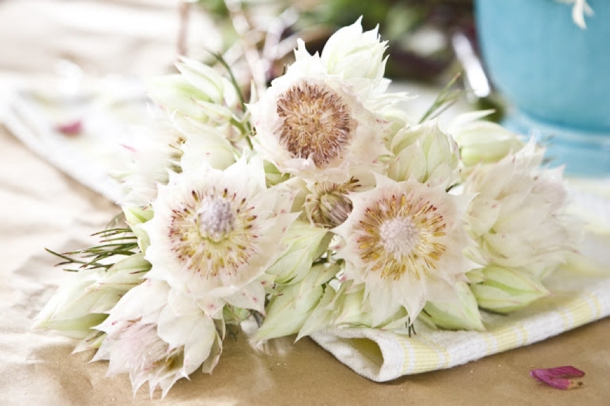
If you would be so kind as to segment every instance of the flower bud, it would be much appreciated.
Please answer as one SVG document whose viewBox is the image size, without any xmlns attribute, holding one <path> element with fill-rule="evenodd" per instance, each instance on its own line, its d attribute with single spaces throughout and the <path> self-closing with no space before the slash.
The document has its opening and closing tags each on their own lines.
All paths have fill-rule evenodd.
<svg viewBox="0 0 610 406">
<path fill-rule="evenodd" d="M 470 286 L 480 308 L 499 313 L 508 313 L 524 307 L 537 300 L 550 294 L 550 292 L 539 282 L 527 276 L 523 273 L 515 270 L 494 265 L 490 265 L 482 270 L 485 280 L 481 283 Z"/>
<path fill-rule="evenodd" d="M 298 339 L 330 327 L 359 327 L 378 328 L 386 330 L 392 330 L 403 327 L 409 320 L 406 310 L 402 307 L 393 315 L 380 323 L 375 324 L 373 320 L 373 316 L 370 306 L 370 302 L 366 300 L 365 288 L 363 284 L 353 286 L 352 281 L 345 281 L 336 290 L 329 286 L 327 286 L 323 296 L 320 300 L 316 308 L 312 310 L 310 315 L 299 332 Z"/>
<path fill-rule="evenodd" d="M 435 302 L 428 302 L 421 314 L 424 318 L 427 314 L 429 320 L 437 326 L 444 329 L 457 330 L 461 329 L 483 331 L 485 330 L 478 307 L 476 299 L 470 288 L 469 284 L 464 282 L 458 282 L 455 286 L 455 292 L 456 296 L 453 301 Z"/>
<path fill-rule="evenodd" d="M 206 122 L 211 121 L 219 123 L 230 121 L 234 116 L 233 111 L 239 102 L 236 90 L 230 81 L 221 75 L 212 68 L 190 59 L 183 58 L 176 65 L 181 75 L 169 75 L 157 78 L 148 84 L 149 96 L 170 111 L 175 112 L 200 122 Z"/>
<path fill-rule="evenodd" d="M 101 269 L 85 269 L 74 273 L 72 281 L 60 288 L 43 309 L 36 318 L 35 328 L 56 330 L 67 336 L 82 339 L 91 334 L 91 328 L 100 324 L 106 318 L 108 313 L 125 293 L 141 282 L 144 275 L 150 268 L 150 264 L 143 258 L 143 254 L 136 254 L 119 261 L 107 270 Z"/>
<path fill-rule="evenodd" d="M 266 307 L 266 318 L 254 337 L 254 341 L 266 340 L 297 333 L 302 327 L 320 300 L 324 292 L 323 285 L 331 279 L 341 269 L 335 264 L 321 264 L 312 267 L 300 283 L 279 288 Z"/>
<path fill-rule="evenodd" d="M 478 120 L 469 123 L 455 130 L 453 134 L 456 141 L 460 149 L 460 153 L 462 162 L 467 168 L 472 167 L 480 163 L 492 163 L 497 162 L 512 152 L 520 150 L 525 144 L 517 135 L 507 130 L 495 123 L 487 121 Z"/>
<path fill-rule="evenodd" d="M 221 128 L 184 119 L 176 116 L 173 121 L 175 126 L 182 134 L 186 135 L 186 140 L 182 147 L 183 153 L 180 160 L 180 165 L 183 171 L 197 170 L 204 162 L 213 168 L 224 170 L 235 162 L 236 151 L 228 140 L 235 134 L 226 133 L 231 128 Z"/>
<path fill-rule="evenodd" d="M 363 32 L 361 24 L 361 18 L 352 25 L 342 28 L 332 35 L 326 43 L 321 55 L 321 60 L 327 68 L 329 73 L 339 75 L 346 79 L 355 78 L 361 78 L 379 81 L 384 77 L 385 65 L 386 60 L 383 56 L 386 48 L 386 42 L 380 41 L 377 29 Z M 297 61 L 299 56 L 297 52 Z"/>
<path fill-rule="evenodd" d="M 444 184 L 448 186 L 457 180 L 458 157 L 457 146 L 451 138 L 441 131 L 436 121 L 430 121 L 422 124 L 406 128 L 395 135 L 392 141 L 391 150 L 395 155 L 390 159 L 388 173 L 390 178 L 399 182 L 413 178 L 421 183 L 428 183 L 433 185 Z"/>
<path fill-rule="evenodd" d="M 305 210 L 310 221 L 315 224 L 322 227 L 331 228 L 337 227 L 344 222 L 352 211 L 352 203 L 347 194 L 357 189 L 359 185 L 358 181 L 353 178 L 343 184 L 339 184 L 328 182 L 320 182 L 313 185 L 313 192 L 307 196 L 305 204 Z"/>
<path fill-rule="evenodd" d="M 327 237 L 328 232 L 325 228 L 316 227 L 307 222 L 296 220 L 289 228 L 282 242 L 287 248 L 282 252 L 277 260 L 265 273 L 275 275 L 275 282 L 279 284 L 294 284 L 299 282 L 307 275 L 311 268 L 313 261 L 325 251 L 330 241 L 330 237 Z"/>
<path fill-rule="evenodd" d="M 153 209 L 149 207 L 143 209 L 137 206 L 125 207 L 123 207 L 123 212 L 125 216 L 125 220 L 137 238 L 140 249 L 144 254 L 150 243 L 150 242 L 147 232 L 140 226 L 150 220 L 154 215 Z"/>
</svg>

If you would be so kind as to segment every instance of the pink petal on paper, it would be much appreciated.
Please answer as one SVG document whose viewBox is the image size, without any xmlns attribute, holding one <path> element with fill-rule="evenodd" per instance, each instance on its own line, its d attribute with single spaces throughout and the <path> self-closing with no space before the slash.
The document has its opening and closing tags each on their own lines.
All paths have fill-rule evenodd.
<svg viewBox="0 0 610 406">
<path fill-rule="evenodd" d="M 561 366 L 563 367 L 549 368 L 533 369 L 530 371 L 530 375 L 537 380 L 555 388 L 564 390 L 576 388 L 582 386 L 582 382 L 573 380 L 568 378 L 581 377 L 585 375 L 583 371 L 571 366 Z"/>
<path fill-rule="evenodd" d="M 58 125 L 56 128 L 57 131 L 65 135 L 70 136 L 75 136 L 79 134 L 83 131 L 83 124 L 81 120 L 75 120 L 75 121 L 63 124 Z"/>
</svg>

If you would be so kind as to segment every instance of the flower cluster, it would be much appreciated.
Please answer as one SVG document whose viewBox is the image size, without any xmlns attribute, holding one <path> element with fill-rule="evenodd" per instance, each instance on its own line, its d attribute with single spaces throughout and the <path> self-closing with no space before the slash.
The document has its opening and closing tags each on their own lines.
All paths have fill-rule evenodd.
<svg viewBox="0 0 610 406">
<path fill-rule="evenodd" d="M 385 48 L 376 31 L 363 32 L 360 21 L 333 34 L 321 54 L 310 55 L 301 41 L 295 53 L 296 61 L 260 95 L 253 94 L 248 104 L 230 79 L 216 70 L 185 58 L 178 63 L 179 74 L 151 82 L 151 95 L 159 107 L 154 123 L 129 145 L 134 160 L 123 176 L 126 192 L 122 207 L 127 226 L 125 238 L 138 242 L 130 251 L 121 250 L 121 241 L 109 244 L 105 265 L 93 260 L 75 274 L 72 283 L 62 287 L 38 316 L 38 327 L 61 331 L 82 340 L 76 350 L 97 349 L 95 360 L 109 360 L 109 373 L 129 373 L 135 390 L 145 382 L 165 394 L 176 381 L 200 369 L 210 373 L 219 360 L 227 327 L 255 320 L 258 326 L 249 336 L 255 346 L 275 337 L 296 334 L 298 338 L 329 328 L 370 327 L 408 334 L 416 321 L 447 329 L 485 329 L 479 308 L 500 312 L 514 311 L 549 293 L 542 280 L 561 265 L 575 241 L 571 219 L 565 212 L 566 194 L 559 169 L 541 168 L 543 150 L 496 125 L 481 120 L 481 112 L 464 116 L 444 130 L 435 119 L 411 124 L 396 103 L 408 100 L 405 94 L 388 94 L 388 80 L 384 78 Z"/>
</svg>

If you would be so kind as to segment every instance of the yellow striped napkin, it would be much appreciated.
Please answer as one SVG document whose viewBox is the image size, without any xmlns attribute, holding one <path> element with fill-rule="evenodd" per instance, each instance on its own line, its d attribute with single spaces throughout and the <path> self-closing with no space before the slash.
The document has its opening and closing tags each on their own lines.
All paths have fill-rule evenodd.
<svg viewBox="0 0 610 406">
<path fill-rule="evenodd" d="M 410 337 L 406 334 L 363 328 L 339 328 L 316 333 L 312 337 L 317 343 L 354 371 L 372 380 L 380 382 L 395 379 L 401 376 L 448 368 L 469 362 L 490 355 L 534 343 L 610 315 L 610 229 L 610 203 L 607 199 L 572 190 L 572 199 L 575 204 L 574 211 L 587 224 L 588 231 L 580 248 L 583 257 L 555 273 L 545 284 L 553 294 L 507 316 L 484 313 L 483 317 L 487 332 L 434 330 L 422 324 L 416 324 L 417 335 Z"/>
<path fill-rule="evenodd" d="M 417 325 L 417 334 L 413 336 L 364 328 L 351 328 L 328 330 L 311 336 L 316 342 L 357 373 L 377 382 L 392 380 L 401 376 L 454 367 L 490 355 L 536 342 L 610 315 L 610 277 L 595 277 L 561 271 L 548 284 L 553 294 L 524 309 L 507 316 L 484 314 L 487 332 L 433 330 L 423 325 Z"/>
</svg>

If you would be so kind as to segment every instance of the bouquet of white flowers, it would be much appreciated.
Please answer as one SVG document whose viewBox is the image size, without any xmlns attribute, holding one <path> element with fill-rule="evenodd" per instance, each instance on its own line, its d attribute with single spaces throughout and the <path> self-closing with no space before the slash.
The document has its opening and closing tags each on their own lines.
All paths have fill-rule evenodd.
<svg viewBox="0 0 610 406">
<path fill-rule="evenodd" d="M 576 241 L 574 221 L 565 211 L 566 193 L 560 169 L 543 169 L 543 149 L 482 118 L 486 113 L 463 115 L 444 130 L 434 118 L 411 124 L 401 106 L 407 95 L 387 93 L 389 81 L 384 78 L 385 48 L 376 31 L 363 32 L 359 21 L 334 33 L 320 54 L 310 55 L 301 41 L 295 51 L 296 61 L 262 93 L 252 90 L 248 104 L 228 69 L 225 74 L 192 60 L 182 59 L 177 65 L 180 73 L 151 82 L 150 95 L 158 104 L 145 137 L 127 146 L 133 155 L 133 166 L 122 177 L 126 192 L 122 205 L 125 225 L 101 231 L 102 244 L 76 253 L 60 254 L 69 263 L 82 264 L 38 316 L 37 327 L 59 331 L 82 340 L 75 350 L 97 349 L 94 360 L 109 360 L 109 373 L 129 373 L 135 390 L 147 381 L 152 392 L 160 386 L 164 396 L 175 382 L 199 369 L 210 373 L 219 360 L 228 326 L 257 322 L 249 337 L 254 346 L 276 337 L 297 334 L 297 339 L 329 328 L 369 327 L 411 335 L 415 321 L 447 329 L 485 330 L 479 309 L 506 314 L 549 294 L 542 281 L 562 263 Z"/>
</svg>

